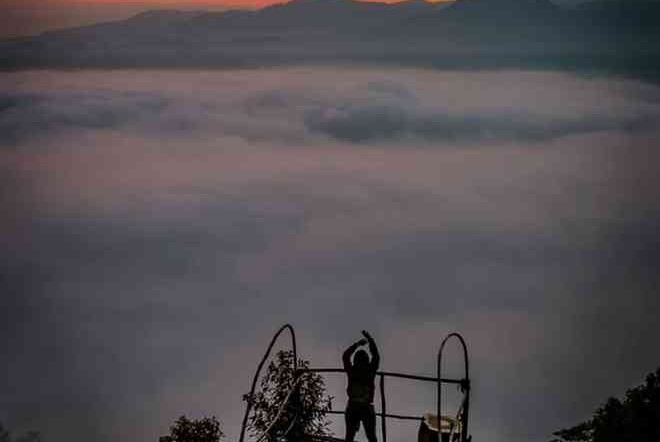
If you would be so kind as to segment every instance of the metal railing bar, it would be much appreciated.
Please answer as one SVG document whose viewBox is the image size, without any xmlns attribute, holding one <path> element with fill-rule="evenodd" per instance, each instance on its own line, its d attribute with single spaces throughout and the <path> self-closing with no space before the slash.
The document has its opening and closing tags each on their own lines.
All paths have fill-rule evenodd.
<svg viewBox="0 0 660 442">
<path fill-rule="evenodd" d="M 413 375 L 395 372 L 378 371 L 377 375 L 423 381 L 432 382 L 438 382 L 438 378 L 429 376 Z M 302 369 L 299 371 L 306 371 L 318 373 L 345 373 L 344 368 L 310 368 L 308 369 Z M 464 384 L 466 379 L 440 378 L 441 383 L 458 384 Z"/>
<path fill-rule="evenodd" d="M 438 378 L 434 377 L 415 375 L 393 372 L 377 372 L 380 374 L 391 377 L 408 379 L 415 380 L 433 382 L 438 382 Z M 464 382 L 464 379 L 442 378 L 439 380 L 443 383 L 460 384 Z"/>
<path fill-rule="evenodd" d="M 419 416 L 405 415 L 400 415 L 396 414 L 386 413 L 384 416 L 386 418 L 391 418 L 403 420 L 409 420 L 422 421 L 425 419 Z M 329 410 L 324 412 L 327 414 L 332 414 L 341 415 L 345 414 L 345 411 L 337 410 Z M 383 418 L 383 413 L 377 411 L 376 416 Z"/>
</svg>

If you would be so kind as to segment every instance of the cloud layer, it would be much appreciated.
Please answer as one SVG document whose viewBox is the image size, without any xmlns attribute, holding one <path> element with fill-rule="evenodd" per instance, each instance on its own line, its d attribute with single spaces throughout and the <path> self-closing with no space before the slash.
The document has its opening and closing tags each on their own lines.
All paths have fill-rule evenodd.
<svg viewBox="0 0 660 442">
<path fill-rule="evenodd" d="M 6 212 L 0 220 L 3 306 L 2 352 L 0 418 L 14 428 L 39 428 L 48 440 L 154 440 L 178 414 L 217 414 L 232 441 L 236 437 L 242 408 L 240 398 L 270 333 L 284 322 L 293 322 L 301 333 L 301 351 L 317 365 L 336 366 L 342 349 L 365 327 L 373 331 L 383 349 L 384 368 L 432 374 L 437 341 L 450 330 L 462 331 L 470 345 L 476 379 L 472 430 L 476 438 L 497 441 L 546 440 L 552 431 L 583 418 L 606 396 L 622 393 L 660 363 L 649 350 L 657 336 L 660 199 L 657 169 L 660 114 L 660 88 L 640 82 L 540 72 L 455 72 L 329 68 L 301 68 L 275 70 L 195 72 L 20 72 L 0 77 L 0 201 Z M 421 412 L 434 408 L 433 389 L 391 382 L 391 411 Z M 336 408 L 343 407 L 343 379 L 329 379 Z M 417 429 L 392 423 L 389 437 L 404 441 Z"/>
<path fill-rule="evenodd" d="M 565 88 L 554 88 L 553 93 L 539 89 L 542 82 L 565 82 L 567 76 L 560 74 L 517 73 L 520 82 L 513 85 L 508 73 L 491 73 L 485 82 L 481 73 L 445 73 L 449 81 L 435 86 L 428 72 L 421 73 L 424 81 L 410 83 L 405 80 L 414 71 L 403 71 L 393 74 L 374 74 L 372 79 L 365 70 L 354 70 L 354 79 L 333 84 L 329 89 L 326 78 L 315 79 L 310 70 L 288 69 L 283 84 L 273 84 L 273 79 L 263 74 L 251 74 L 267 84 L 255 86 L 235 71 L 215 75 L 208 73 L 190 74 L 191 81 L 202 81 L 186 90 L 176 85 L 162 89 L 141 83 L 133 84 L 127 74 L 119 74 L 108 87 L 97 87 L 92 83 L 104 74 L 86 74 L 84 82 L 91 90 L 80 84 L 71 89 L 59 88 L 54 84 L 37 94 L 29 88 L 11 87 L 0 96 L 1 130 L 15 141 L 42 133 L 48 136 L 65 130 L 129 130 L 145 135 L 151 134 L 188 136 L 198 131 L 201 135 L 235 136 L 248 141 L 295 142 L 316 143 L 320 135 L 342 143 L 478 143 L 508 141 L 545 141 L 566 136 L 611 131 L 647 131 L 656 128 L 660 101 L 657 89 L 643 84 L 626 84 L 627 90 L 613 90 L 605 96 L 599 96 L 606 86 L 602 80 L 574 80 Z"/>
</svg>

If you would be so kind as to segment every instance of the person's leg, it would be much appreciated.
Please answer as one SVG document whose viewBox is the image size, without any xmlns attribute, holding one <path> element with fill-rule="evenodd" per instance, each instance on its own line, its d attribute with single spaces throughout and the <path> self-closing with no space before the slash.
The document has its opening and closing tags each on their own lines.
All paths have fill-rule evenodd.
<svg viewBox="0 0 660 442">
<path fill-rule="evenodd" d="M 372 405 L 365 407 L 363 414 L 363 424 L 368 442 L 377 442 L 376 431 L 376 417 L 374 409 Z"/>
<path fill-rule="evenodd" d="M 346 427 L 345 436 L 345 442 L 353 442 L 355 435 L 359 428 L 360 421 L 360 417 L 354 408 L 349 405 L 346 409 L 345 416 L 345 429 Z"/>
</svg>

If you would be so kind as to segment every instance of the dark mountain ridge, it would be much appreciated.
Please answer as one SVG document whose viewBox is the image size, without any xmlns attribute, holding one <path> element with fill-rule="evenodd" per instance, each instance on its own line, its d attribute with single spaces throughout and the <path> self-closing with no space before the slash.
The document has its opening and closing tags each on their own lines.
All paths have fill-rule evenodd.
<svg viewBox="0 0 660 442">
<path fill-rule="evenodd" d="M 539 17 L 552 17 L 558 14 L 562 9 L 558 6 L 549 0 L 498 0 L 494 1 L 484 0 L 458 0 L 450 5 L 447 9 L 447 17 L 458 20 L 462 19 L 467 20 L 480 20 L 487 19 L 491 16 L 502 17 L 506 17 L 517 20 L 526 19 L 535 19 Z"/>
<path fill-rule="evenodd" d="M 36 36 L 0 42 L 0 68 L 46 67 L 194 67 L 218 67 L 346 61 L 439 65 L 460 65 L 469 64 L 524 65 L 528 63 L 628 64 L 633 56 L 636 63 L 653 64 L 660 50 L 660 2 L 617 0 L 599 0 L 572 8 L 563 8 L 547 0 L 458 0 L 450 4 L 440 4 L 414 0 L 394 4 L 361 2 L 353 0 L 294 0 L 288 3 L 272 5 L 258 10 L 234 10 L 219 12 L 162 10 L 145 12 L 124 20 L 49 32 Z"/>
</svg>

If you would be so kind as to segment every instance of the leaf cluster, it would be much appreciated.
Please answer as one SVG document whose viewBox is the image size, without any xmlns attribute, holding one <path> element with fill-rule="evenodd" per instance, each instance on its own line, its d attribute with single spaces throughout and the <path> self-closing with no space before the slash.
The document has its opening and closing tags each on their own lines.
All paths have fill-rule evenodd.
<svg viewBox="0 0 660 442">
<path fill-rule="evenodd" d="M 293 387 L 296 377 L 293 365 L 293 351 L 279 351 L 267 367 L 266 373 L 260 384 L 260 390 L 252 395 L 246 394 L 243 399 L 252 403 L 252 411 L 248 421 L 251 436 L 259 436 L 267 430 L 268 440 L 273 441 L 285 440 L 290 441 L 300 440 L 304 435 L 320 436 L 329 435 L 328 427 L 329 423 L 325 416 L 327 411 L 331 410 L 331 397 L 327 395 L 323 377 L 318 374 L 304 371 L 309 368 L 309 361 L 298 359 L 298 374 L 303 377 L 296 385 L 289 399 L 285 404 L 286 399 Z M 285 405 L 278 419 L 277 415 L 284 403 Z"/>
<path fill-rule="evenodd" d="M 196 420 L 189 419 L 182 415 L 170 428 L 170 434 L 159 438 L 159 442 L 219 442 L 224 435 L 220 428 L 220 424 L 214 416 Z"/>
<path fill-rule="evenodd" d="M 576 426 L 552 433 L 559 438 L 551 442 L 655 442 L 660 441 L 660 367 L 655 372 L 648 375 L 644 384 L 627 391 L 623 400 L 611 397 L 607 400 L 605 404 L 598 408 L 591 419 Z"/>
<path fill-rule="evenodd" d="M 16 437 L 12 437 L 11 433 L 8 429 L 4 427 L 0 421 L 0 442 L 40 442 L 42 439 L 41 434 L 37 431 L 29 431 L 20 436 Z"/>
</svg>

